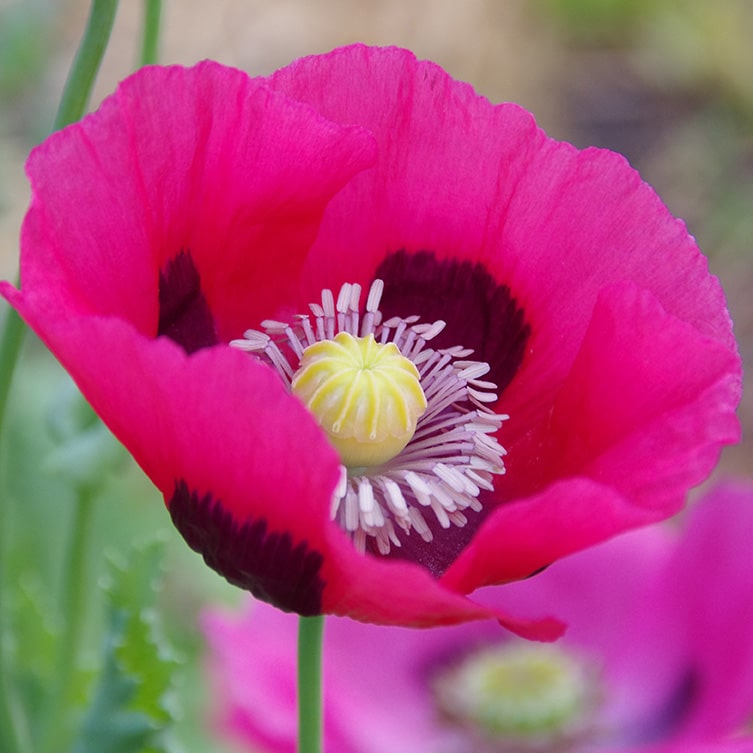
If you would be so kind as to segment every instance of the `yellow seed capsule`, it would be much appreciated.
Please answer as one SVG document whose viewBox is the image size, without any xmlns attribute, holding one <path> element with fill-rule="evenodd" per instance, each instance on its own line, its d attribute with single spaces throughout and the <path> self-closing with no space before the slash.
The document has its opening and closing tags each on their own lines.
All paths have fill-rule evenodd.
<svg viewBox="0 0 753 753">
<path fill-rule="evenodd" d="M 339 332 L 334 339 L 317 342 L 305 348 L 292 382 L 292 391 L 307 406 L 340 454 L 343 464 L 350 468 L 380 465 L 397 455 L 407 444 L 415 433 L 417 421 L 427 406 L 416 366 L 402 355 L 394 343 L 378 344 L 371 333 L 365 337 L 355 337 L 346 332 Z"/>
</svg>

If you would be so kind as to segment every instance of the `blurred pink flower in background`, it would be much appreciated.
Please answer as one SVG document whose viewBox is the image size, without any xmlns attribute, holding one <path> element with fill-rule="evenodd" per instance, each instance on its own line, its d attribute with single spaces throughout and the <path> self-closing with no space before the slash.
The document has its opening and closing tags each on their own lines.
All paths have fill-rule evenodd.
<svg viewBox="0 0 753 753">
<path fill-rule="evenodd" d="M 561 561 L 529 580 L 481 592 L 487 602 L 531 617 L 553 610 L 570 624 L 564 638 L 554 645 L 526 643 L 488 621 L 426 631 L 371 626 L 331 617 L 325 633 L 325 736 L 327 753 L 423 753 L 637 751 L 657 753 L 753 752 L 753 737 L 738 737 L 753 716 L 753 487 L 729 483 L 712 490 L 689 514 L 682 531 L 668 526 L 640 530 Z M 296 618 L 254 601 L 238 616 L 216 611 L 204 615 L 203 625 L 210 647 L 210 671 L 215 685 L 218 729 L 226 736 L 271 753 L 294 753 L 296 743 L 295 660 L 289 649 L 295 637 Z"/>
</svg>

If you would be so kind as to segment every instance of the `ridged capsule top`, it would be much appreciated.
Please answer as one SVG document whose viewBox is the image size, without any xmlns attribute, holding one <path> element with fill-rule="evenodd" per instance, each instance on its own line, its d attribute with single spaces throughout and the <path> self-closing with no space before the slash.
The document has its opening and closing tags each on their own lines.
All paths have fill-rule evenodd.
<svg viewBox="0 0 753 753">
<path fill-rule="evenodd" d="M 401 354 L 395 343 L 378 344 L 373 335 L 358 337 L 341 331 L 331 340 L 317 342 L 305 348 L 291 385 L 292 389 L 316 418 L 341 456 L 343 464 L 349 468 L 369 467 L 385 463 L 399 453 L 413 437 L 418 419 L 428 407 L 416 366 Z"/>
</svg>

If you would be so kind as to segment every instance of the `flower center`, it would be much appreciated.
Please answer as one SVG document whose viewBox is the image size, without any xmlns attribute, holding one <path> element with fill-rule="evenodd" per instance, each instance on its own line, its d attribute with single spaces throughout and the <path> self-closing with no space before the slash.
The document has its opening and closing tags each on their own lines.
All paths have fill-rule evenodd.
<svg viewBox="0 0 753 753">
<path fill-rule="evenodd" d="M 346 332 L 339 332 L 334 339 L 316 342 L 304 349 L 299 368 L 291 381 L 292 390 L 315 416 L 337 450 L 345 466 L 349 468 L 380 465 L 390 460 L 403 450 L 415 433 L 417 422 L 428 406 L 420 382 L 420 375 L 415 365 L 401 354 L 395 343 L 378 344 L 372 334 L 357 338 Z"/>
<path fill-rule="evenodd" d="M 578 658 L 555 646 L 512 642 L 476 650 L 458 664 L 443 670 L 434 677 L 433 688 L 436 701 L 441 711 L 457 722 L 467 725 L 484 738 L 498 742 L 502 751 L 508 744 L 512 750 L 564 749 L 568 742 L 584 735 L 591 724 L 598 696 L 594 673 Z"/>
<path fill-rule="evenodd" d="M 497 401 L 496 385 L 481 378 L 490 371 L 487 363 L 465 359 L 473 352 L 460 346 L 434 350 L 429 343 L 445 326 L 445 322 L 421 323 L 418 316 L 383 320 L 379 306 L 384 284 L 376 279 L 369 290 L 363 315 L 360 308 L 361 288 L 358 284 L 343 284 L 336 299 L 330 290 L 323 290 L 321 304 L 309 304 L 311 314 L 299 314 L 291 323 L 268 320 L 261 322 L 263 331 L 247 330 L 243 338 L 229 343 L 268 363 L 309 409 L 340 454 L 343 463 L 341 481 L 332 497 L 331 517 L 351 536 L 357 550 L 364 552 L 370 540 L 383 555 L 402 545 L 401 537 L 414 531 L 428 543 L 434 535 L 424 516 L 431 513 L 442 528 L 467 524 L 467 514 L 481 511 L 480 492 L 493 489 L 492 476 L 504 473 L 504 450 L 495 437 L 507 415 L 494 413 L 488 406 Z"/>
</svg>

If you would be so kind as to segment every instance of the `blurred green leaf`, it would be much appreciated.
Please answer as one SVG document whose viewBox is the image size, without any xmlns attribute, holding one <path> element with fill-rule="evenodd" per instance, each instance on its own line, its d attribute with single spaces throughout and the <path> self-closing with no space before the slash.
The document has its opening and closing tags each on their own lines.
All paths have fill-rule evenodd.
<svg viewBox="0 0 753 753">
<path fill-rule="evenodd" d="M 176 714 L 174 688 L 175 673 L 180 663 L 164 638 L 152 604 L 155 598 L 164 542 L 154 541 L 134 549 L 127 564 L 111 562 L 111 573 L 106 584 L 107 600 L 107 617 L 100 674 L 95 685 L 90 705 L 84 716 L 79 735 L 73 747 L 73 753 L 170 753 L 176 749 L 170 733 Z"/>
<path fill-rule="evenodd" d="M 49 680 L 50 667 L 54 664 L 56 643 L 58 632 L 49 595 L 41 581 L 30 574 L 19 580 L 8 580 L 6 598 L 7 611 L 4 617 L 2 633 L 12 669 L 11 682 L 25 708 L 34 711 L 41 707 Z"/>
<path fill-rule="evenodd" d="M 46 416 L 50 434 L 56 446 L 44 459 L 42 469 L 51 475 L 66 480 L 75 488 L 97 489 L 103 486 L 114 471 L 123 467 L 126 456 L 124 449 L 104 425 L 70 379 L 62 379 Z"/>
</svg>

